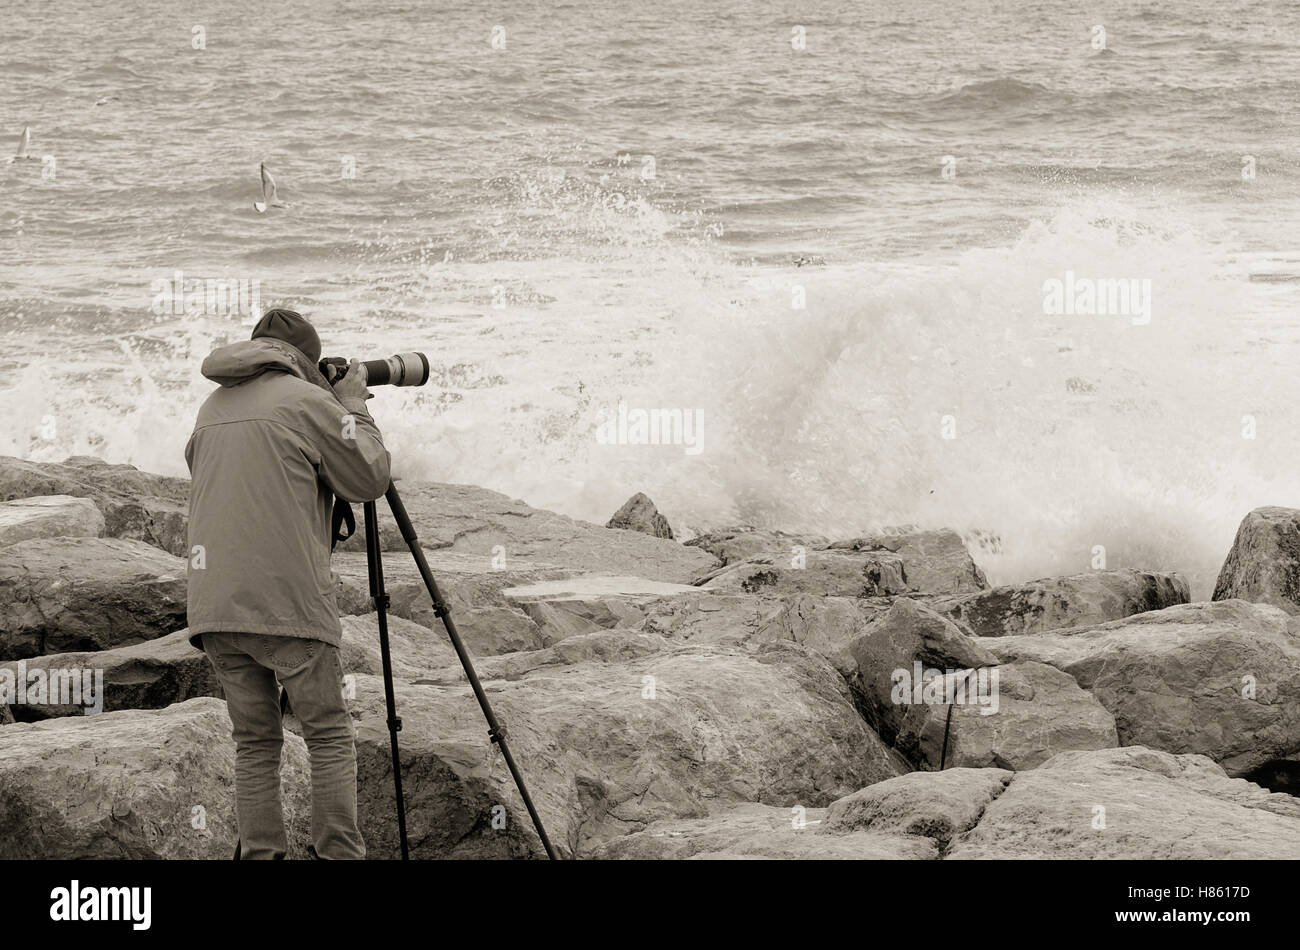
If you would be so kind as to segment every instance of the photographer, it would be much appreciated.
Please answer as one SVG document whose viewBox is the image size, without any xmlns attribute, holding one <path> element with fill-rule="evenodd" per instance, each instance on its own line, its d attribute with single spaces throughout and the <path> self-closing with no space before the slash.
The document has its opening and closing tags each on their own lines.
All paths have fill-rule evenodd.
<svg viewBox="0 0 1300 950">
<path fill-rule="evenodd" d="M 203 403 L 185 453 L 192 476 L 189 521 L 188 620 L 192 643 L 207 652 L 225 692 L 236 745 L 236 809 L 242 859 L 281 859 L 288 851 L 280 800 L 281 716 L 277 682 L 301 722 L 311 761 L 313 853 L 325 859 L 363 858 L 366 849 L 357 824 L 355 733 L 343 694 L 339 647 L 342 635 L 330 574 L 333 498 L 367 502 L 383 496 L 390 482 L 389 455 L 365 406 L 369 394 L 365 367 L 354 360 L 332 388 L 317 368 L 322 346 L 312 325 L 297 312 L 276 309 L 264 314 L 248 341 L 218 348 L 205 359 L 201 373 L 221 386 Z"/>
</svg>

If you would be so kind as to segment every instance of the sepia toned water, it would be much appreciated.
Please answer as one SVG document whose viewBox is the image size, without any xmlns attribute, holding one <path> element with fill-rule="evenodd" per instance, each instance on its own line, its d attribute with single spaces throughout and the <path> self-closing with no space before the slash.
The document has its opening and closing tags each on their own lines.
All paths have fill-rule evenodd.
<svg viewBox="0 0 1300 950">
<path fill-rule="evenodd" d="M 435 376 L 424 390 L 379 390 L 371 405 L 403 475 L 479 484 L 601 523 L 634 491 L 646 491 L 681 532 L 740 521 L 845 536 L 888 524 L 948 525 L 992 539 L 975 553 L 995 582 L 1089 569 L 1103 548 L 1107 565 L 1182 570 L 1204 597 L 1242 515 L 1259 504 L 1300 505 L 1300 409 L 1296 408 L 1300 95 L 1300 8 L 1293 4 L 1001 2 L 781 3 L 758 0 L 572 3 L 252 2 L 86 4 L 57 1 L 6 8 L 0 18 L 0 162 L 31 126 L 31 159 L 0 166 L 0 452 L 45 460 L 86 453 L 183 474 L 182 448 L 208 384 L 196 370 L 215 342 L 247 337 L 253 307 L 295 306 L 317 322 L 328 354 L 372 358 L 415 348 L 429 353 Z M 1149 281 L 1149 314 L 1044 313 L 1044 281 L 1072 279 Z M 621 444 L 597 436 L 619 407 L 681 411 L 701 420 L 698 446 Z M 256 214 L 261 162 L 272 171 L 287 208 Z M 233 282 L 229 299 L 183 299 L 194 281 Z"/>
</svg>

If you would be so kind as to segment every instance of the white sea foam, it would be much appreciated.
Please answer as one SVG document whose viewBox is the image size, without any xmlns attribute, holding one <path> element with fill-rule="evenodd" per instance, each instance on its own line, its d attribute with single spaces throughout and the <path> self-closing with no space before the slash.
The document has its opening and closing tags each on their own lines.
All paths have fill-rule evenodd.
<svg viewBox="0 0 1300 950">
<path fill-rule="evenodd" d="M 1251 286 L 1238 266 L 1225 268 L 1216 248 L 1172 222 L 1135 221 L 1119 207 L 1070 207 L 1027 230 L 1008 248 L 967 252 L 948 265 L 860 264 L 811 269 L 749 268 L 658 247 L 620 289 L 600 269 L 571 262 L 436 263 L 422 274 L 427 286 L 543 286 L 550 301 L 530 302 L 526 296 L 497 312 L 488 300 L 461 319 L 401 312 L 352 319 L 343 300 L 320 299 L 327 352 L 374 354 L 419 346 L 429 351 L 435 375 L 426 390 L 380 390 L 372 405 L 403 475 L 483 484 L 574 515 L 602 521 L 633 491 L 646 490 L 681 528 L 745 521 L 840 536 L 901 522 L 949 526 L 1000 540 L 976 551 L 994 581 L 1087 570 L 1101 545 L 1109 565 L 1184 571 L 1205 591 L 1242 515 L 1257 504 L 1300 504 L 1300 479 L 1291 463 L 1300 447 L 1291 404 L 1293 340 L 1279 348 L 1258 345 L 1286 330 L 1247 312 Z M 211 387 L 196 371 L 216 329 L 241 337 L 247 330 L 210 320 L 166 326 L 101 352 L 104 376 L 80 375 L 91 396 L 59 376 L 58 359 L 31 364 L 0 397 L 0 411 L 18 424 L 6 430 L 0 451 L 48 459 L 89 452 L 157 471 L 184 472 L 181 453 L 197 404 Z M 1092 274 L 1138 274 L 1152 281 L 1155 315 L 1150 324 L 1042 313 L 1042 280 L 1068 268 Z M 693 456 L 669 446 L 601 443 L 601 409 L 619 403 L 700 411 L 709 421 L 708 450 Z M 793 284 L 805 288 L 807 308 L 791 309 Z M 56 420 L 56 438 L 41 440 L 42 421 Z"/>
</svg>

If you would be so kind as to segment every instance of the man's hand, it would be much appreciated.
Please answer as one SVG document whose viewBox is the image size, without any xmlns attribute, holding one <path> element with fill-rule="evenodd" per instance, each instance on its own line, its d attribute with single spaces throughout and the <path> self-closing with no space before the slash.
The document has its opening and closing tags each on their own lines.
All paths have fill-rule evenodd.
<svg viewBox="0 0 1300 950">
<path fill-rule="evenodd" d="M 367 373 L 363 364 L 358 359 L 351 359 L 347 373 L 340 379 L 333 381 L 332 386 L 337 397 L 341 400 L 348 398 L 352 398 L 364 400 L 370 398 L 372 395 L 367 388 Z"/>
</svg>

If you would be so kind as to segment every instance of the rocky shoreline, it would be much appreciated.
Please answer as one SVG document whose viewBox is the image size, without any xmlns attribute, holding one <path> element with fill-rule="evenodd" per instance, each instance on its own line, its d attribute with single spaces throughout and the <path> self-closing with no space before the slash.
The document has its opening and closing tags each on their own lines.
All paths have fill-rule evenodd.
<svg viewBox="0 0 1300 950">
<path fill-rule="evenodd" d="M 740 527 L 679 542 L 648 498 L 636 494 L 605 527 L 577 521 L 471 485 L 401 484 L 403 498 L 555 846 L 567 858 L 1286 858 L 1300 851 L 1300 510 L 1260 508 L 1245 517 L 1210 602 L 1192 603 L 1178 574 L 1115 569 L 992 588 L 955 531 L 904 528 L 876 537 L 829 540 Z M 0 858 L 228 858 L 234 849 L 233 749 L 224 702 L 206 658 L 185 641 L 186 481 L 82 457 L 48 465 L 0 456 L 0 690 Z M 417 858 L 540 857 L 540 845 L 394 524 L 381 515 L 397 695 L 411 853 Z M 391 772 L 376 635 L 362 548 L 356 539 L 332 560 L 344 631 L 343 660 L 357 730 L 361 827 L 373 858 L 397 856 Z M 305 743 L 287 734 L 282 779 L 293 857 L 305 854 L 309 808 Z"/>
</svg>

